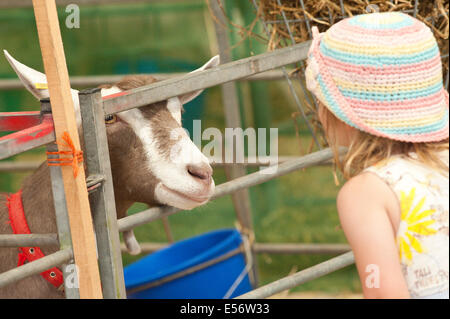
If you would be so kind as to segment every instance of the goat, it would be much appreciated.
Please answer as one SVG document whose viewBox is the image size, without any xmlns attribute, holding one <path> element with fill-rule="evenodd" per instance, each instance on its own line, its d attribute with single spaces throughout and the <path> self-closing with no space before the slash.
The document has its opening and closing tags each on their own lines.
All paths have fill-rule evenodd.
<svg viewBox="0 0 450 319">
<path fill-rule="evenodd" d="M 188 210 L 206 203 L 214 192 L 214 181 L 212 177 L 212 169 L 207 159 L 191 140 L 182 127 L 181 120 L 183 105 L 197 97 L 202 90 L 169 99 L 165 101 L 125 111 L 105 118 L 114 189 L 117 218 L 123 218 L 132 204 L 138 202 L 152 206 L 164 204 Z M 57 233 L 49 168 L 44 162 L 33 174 L 26 178 L 22 186 L 22 200 L 27 222 L 32 233 Z M 0 289 L 0 298 L 63 298 L 64 294 L 56 289 L 39 275 L 34 275 L 6 287 Z M 36 83 L 48 83 L 45 74 L 32 69 L 17 61 L 5 50 L 5 56 L 26 88 L 38 99 L 49 98 L 48 89 L 37 89 Z M 157 80 L 147 75 L 127 76 L 116 84 L 100 86 L 102 96 L 106 96 L 153 83 Z M 17 266 L 18 248 L 0 248 L 0 274 Z M 0 234 L 12 234 L 9 222 L 6 194 L 0 194 Z M 140 247 L 132 231 L 126 231 L 123 236 L 129 254 L 140 254 Z M 81 132 L 81 120 L 78 91 L 71 89 L 79 132 Z M 202 67 L 196 71 L 210 68 L 219 64 L 219 59 L 216 55 Z M 51 254 L 58 249 L 56 248 L 42 248 L 43 254 Z"/>
</svg>

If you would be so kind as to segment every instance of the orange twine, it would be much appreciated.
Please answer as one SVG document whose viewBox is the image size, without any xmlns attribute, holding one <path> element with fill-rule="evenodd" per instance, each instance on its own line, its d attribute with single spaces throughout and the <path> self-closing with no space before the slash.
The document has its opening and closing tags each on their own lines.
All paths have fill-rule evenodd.
<svg viewBox="0 0 450 319">
<path fill-rule="evenodd" d="M 78 164 L 83 162 L 83 152 L 80 150 L 76 150 L 72 140 L 68 132 L 64 132 L 62 138 L 66 145 L 62 145 L 58 143 L 56 143 L 60 146 L 70 147 L 71 151 L 46 152 L 47 156 L 50 155 L 71 155 L 71 157 L 65 158 L 47 158 L 48 166 L 72 166 L 74 175 L 74 178 L 76 178 L 78 174 L 79 169 Z"/>
</svg>

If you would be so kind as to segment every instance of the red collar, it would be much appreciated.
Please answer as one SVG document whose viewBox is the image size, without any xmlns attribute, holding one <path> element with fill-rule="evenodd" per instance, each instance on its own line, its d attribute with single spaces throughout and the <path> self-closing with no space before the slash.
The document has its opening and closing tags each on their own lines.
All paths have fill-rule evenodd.
<svg viewBox="0 0 450 319">
<path fill-rule="evenodd" d="M 9 196 L 7 200 L 10 224 L 14 234 L 32 234 L 28 226 L 25 215 L 22 202 L 22 192 L 21 190 L 16 193 Z M 22 265 L 26 262 L 32 262 L 45 256 L 39 247 L 20 247 L 21 251 L 18 256 L 18 266 Z M 51 284 L 57 288 L 63 287 L 64 279 L 61 270 L 55 267 L 41 273 L 41 276 Z"/>
</svg>

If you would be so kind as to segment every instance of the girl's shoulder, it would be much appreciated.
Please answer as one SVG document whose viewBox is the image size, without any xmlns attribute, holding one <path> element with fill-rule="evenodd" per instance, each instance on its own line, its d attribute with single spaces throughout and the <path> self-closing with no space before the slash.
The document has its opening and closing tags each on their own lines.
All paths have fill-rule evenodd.
<svg viewBox="0 0 450 319">
<path fill-rule="evenodd" d="M 348 214 L 348 212 L 353 211 L 357 214 L 362 211 L 368 211 L 368 208 L 377 208 L 382 209 L 388 207 L 390 202 L 394 200 L 393 194 L 386 183 L 376 175 L 369 172 L 363 172 L 348 180 L 342 187 L 339 192 L 337 198 L 338 214 Z"/>
</svg>

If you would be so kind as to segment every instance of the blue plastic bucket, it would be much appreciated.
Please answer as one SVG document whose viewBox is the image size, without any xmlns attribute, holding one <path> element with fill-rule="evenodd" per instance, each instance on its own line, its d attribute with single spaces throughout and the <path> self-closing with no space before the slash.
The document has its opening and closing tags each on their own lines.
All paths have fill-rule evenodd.
<svg viewBox="0 0 450 319">
<path fill-rule="evenodd" d="M 240 234 L 236 229 L 225 229 L 210 232 L 178 242 L 151 254 L 131 264 L 124 268 L 124 275 L 128 298 L 141 299 L 223 299 L 246 267 L 244 254 L 240 252 L 217 263 L 175 279 L 173 276 L 189 268 L 205 263 L 232 251 L 239 247 L 243 241 Z M 230 298 L 243 294 L 251 290 L 251 286 L 247 273 L 230 296 Z"/>
</svg>

